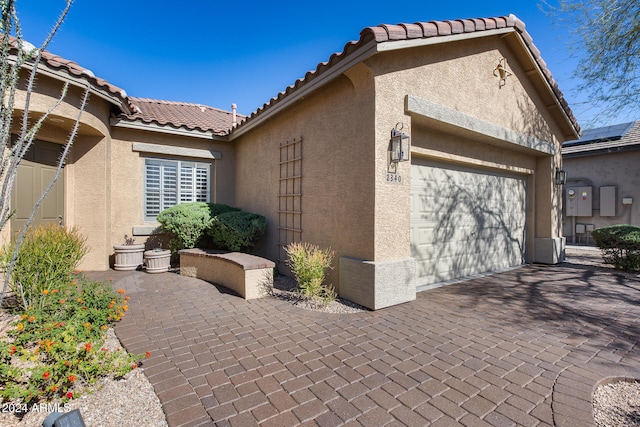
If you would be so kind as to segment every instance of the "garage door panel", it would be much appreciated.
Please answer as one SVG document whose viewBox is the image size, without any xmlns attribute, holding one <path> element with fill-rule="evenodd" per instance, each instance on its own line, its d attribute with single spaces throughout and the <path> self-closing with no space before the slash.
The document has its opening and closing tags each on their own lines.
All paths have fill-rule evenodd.
<svg viewBox="0 0 640 427">
<path fill-rule="evenodd" d="M 417 162 L 412 165 L 411 207 L 411 223 L 412 255 L 418 262 L 418 284 L 434 283 L 522 264 L 523 259 L 526 211 L 526 191 L 525 180 L 519 177 L 494 174 L 486 171 L 468 169 L 440 163 Z"/>
</svg>

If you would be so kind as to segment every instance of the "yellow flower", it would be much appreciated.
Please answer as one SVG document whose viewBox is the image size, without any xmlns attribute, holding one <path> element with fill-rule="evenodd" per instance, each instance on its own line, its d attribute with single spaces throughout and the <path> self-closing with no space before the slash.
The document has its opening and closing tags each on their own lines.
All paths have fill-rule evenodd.
<svg viewBox="0 0 640 427">
<path fill-rule="evenodd" d="M 20 322 L 17 326 L 17 330 L 20 331 L 22 331 L 24 329 L 24 325 L 21 323 Z"/>
<path fill-rule="evenodd" d="M 49 290 L 46 289 L 42 291 L 43 296 L 44 295 L 48 295 L 49 294 Z"/>
</svg>

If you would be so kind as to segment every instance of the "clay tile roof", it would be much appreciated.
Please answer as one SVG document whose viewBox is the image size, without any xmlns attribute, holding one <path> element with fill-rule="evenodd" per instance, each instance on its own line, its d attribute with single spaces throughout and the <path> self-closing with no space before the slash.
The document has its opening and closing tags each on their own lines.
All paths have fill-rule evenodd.
<svg viewBox="0 0 640 427">
<path fill-rule="evenodd" d="M 198 130 L 206 132 L 211 132 L 217 135 L 226 135 L 232 127 L 232 113 L 227 111 L 222 110 L 199 104 L 130 97 L 131 101 L 134 107 L 135 112 L 131 114 L 119 116 L 127 121 L 134 121 L 138 120 L 148 124 L 167 125 L 176 128 L 184 128 L 190 130 Z M 238 120 L 242 120 L 244 116 L 238 115 Z"/>
<path fill-rule="evenodd" d="M 521 37 L 526 47 L 530 52 L 576 133 L 580 134 L 580 127 L 575 117 L 547 66 L 540 56 L 540 52 L 533 43 L 533 40 L 526 30 L 524 23 L 514 15 L 500 17 L 422 22 L 417 22 L 413 24 L 381 25 L 366 28 L 361 31 L 359 40 L 348 42 L 344 47 L 342 52 L 335 53 L 325 62 L 320 63 L 315 70 L 309 72 L 302 78 L 298 80 L 245 119 L 238 128 L 239 129 L 267 110 L 275 106 L 292 93 L 309 83 L 343 60 L 355 51 L 371 42 L 380 43 L 423 38 L 431 38 L 456 34 L 477 32 L 508 28 L 513 28 Z"/>
<path fill-rule="evenodd" d="M 68 74 L 69 76 L 83 79 L 93 86 L 96 90 L 105 92 L 117 100 L 120 109 L 128 112 L 132 110 L 126 92 L 122 89 L 109 83 L 103 79 L 96 77 L 93 72 L 68 59 L 63 58 L 48 51 L 43 51 L 42 56 L 41 63 L 51 70 Z M 17 40 L 11 36 L 11 44 L 13 49 L 18 49 Z M 25 48 L 29 49 L 34 46 L 24 41 Z"/>
<path fill-rule="evenodd" d="M 403 40 L 407 39 L 407 33 L 405 27 L 398 25 L 381 25 L 385 30 L 388 35 L 389 40 Z"/>
<path fill-rule="evenodd" d="M 417 38 L 421 38 L 423 35 L 422 27 L 417 24 L 399 24 L 405 29 L 408 40 L 409 39 Z"/>
</svg>

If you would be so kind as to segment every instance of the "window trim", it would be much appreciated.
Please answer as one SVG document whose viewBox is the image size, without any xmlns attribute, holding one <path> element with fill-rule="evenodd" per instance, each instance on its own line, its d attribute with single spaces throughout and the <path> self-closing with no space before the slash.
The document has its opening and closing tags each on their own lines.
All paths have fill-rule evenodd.
<svg viewBox="0 0 640 427">
<path fill-rule="evenodd" d="M 145 157 L 143 167 L 143 220 L 146 222 L 157 222 L 157 215 L 149 215 L 148 200 L 149 195 L 148 178 L 148 165 L 151 163 L 157 163 L 160 168 L 159 177 L 161 188 L 164 181 L 164 172 L 163 165 L 174 165 L 176 173 L 175 186 L 175 205 L 188 202 L 193 201 L 201 201 L 210 202 L 212 190 L 212 163 L 199 161 L 149 157 Z M 191 168 L 193 182 L 192 183 L 192 189 L 190 193 L 192 200 L 188 201 L 182 201 L 181 192 L 183 188 L 181 176 L 184 167 Z M 202 193 L 197 190 L 197 176 L 193 173 L 199 169 L 206 169 L 206 188 L 204 191 L 205 196 L 204 200 L 198 196 Z M 164 199 L 163 188 L 158 189 L 158 195 L 160 207 L 158 213 L 167 208 L 174 205 L 164 206 Z"/>
</svg>

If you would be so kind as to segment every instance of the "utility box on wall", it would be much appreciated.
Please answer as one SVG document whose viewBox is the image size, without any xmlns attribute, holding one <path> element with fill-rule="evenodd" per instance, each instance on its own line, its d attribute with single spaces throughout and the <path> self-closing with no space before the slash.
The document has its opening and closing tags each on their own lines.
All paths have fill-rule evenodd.
<svg viewBox="0 0 640 427">
<path fill-rule="evenodd" d="M 592 186 L 585 186 L 581 187 L 572 187 L 566 189 L 566 216 L 587 217 L 592 217 L 592 207 L 593 203 L 592 190 Z"/>
<path fill-rule="evenodd" d="M 617 198 L 617 186 L 604 186 L 600 188 L 600 216 L 604 217 L 607 216 L 616 216 Z"/>
</svg>

